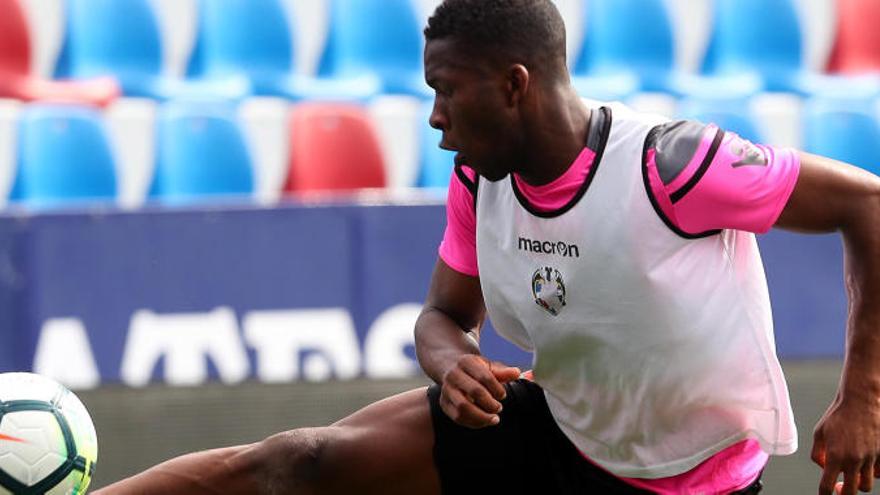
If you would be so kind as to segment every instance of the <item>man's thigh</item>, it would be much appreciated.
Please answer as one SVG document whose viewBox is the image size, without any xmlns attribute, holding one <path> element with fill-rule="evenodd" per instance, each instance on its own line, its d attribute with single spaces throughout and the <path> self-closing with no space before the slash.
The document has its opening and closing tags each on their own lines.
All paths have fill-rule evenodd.
<svg viewBox="0 0 880 495">
<path fill-rule="evenodd" d="M 193 453 L 170 460 L 100 491 L 107 495 L 183 495 L 228 493 L 232 494 L 301 495 L 440 494 L 439 484 L 433 463 L 432 447 L 434 434 L 425 388 L 400 394 L 370 405 L 329 427 L 305 428 L 279 433 L 257 443 Z"/>
<path fill-rule="evenodd" d="M 413 494 L 440 495 L 440 486 L 433 460 L 434 433 L 429 405 L 425 387 L 399 394 L 374 403 L 327 427 L 313 430 L 322 437 L 320 453 L 321 488 L 320 493 L 409 495 Z"/>
</svg>

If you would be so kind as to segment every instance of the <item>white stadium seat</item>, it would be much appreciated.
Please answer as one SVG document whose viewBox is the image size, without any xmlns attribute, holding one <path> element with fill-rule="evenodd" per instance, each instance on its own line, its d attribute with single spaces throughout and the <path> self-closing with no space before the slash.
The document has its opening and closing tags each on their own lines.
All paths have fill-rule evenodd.
<svg viewBox="0 0 880 495">
<path fill-rule="evenodd" d="M 297 73 L 307 75 L 315 75 L 316 73 L 327 35 L 329 14 L 327 1 L 303 0 L 283 0 L 294 35 L 294 49 L 292 53 L 295 68 Z"/>
<path fill-rule="evenodd" d="M 420 120 L 428 118 L 421 112 L 422 106 L 420 101 L 414 97 L 393 95 L 380 97 L 370 104 L 369 112 L 378 134 L 386 165 L 386 184 L 391 189 L 399 189 L 415 186 L 419 170 L 419 130 L 422 124 Z"/>
<path fill-rule="evenodd" d="M 163 72 L 168 76 L 181 77 L 185 74 L 188 60 L 193 48 L 197 26 L 197 5 L 196 0 L 151 0 L 160 27 L 163 47 Z"/>
<path fill-rule="evenodd" d="M 52 77 L 55 64 L 63 42 L 65 21 L 64 10 L 64 0 L 27 0 L 21 2 L 27 17 L 33 43 L 31 47 L 32 57 L 32 67 L 35 75 L 43 77 Z"/>
<path fill-rule="evenodd" d="M 113 103 L 105 112 L 104 119 L 117 169 L 117 202 L 122 208 L 134 209 L 144 205 L 153 176 L 155 156 L 155 127 L 157 103 L 149 99 L 135 98 L 122 98 Z"/>
<path fill-rule="evenodd" d="M 256 199 L 260 204 L 267 205 L 275 204 L 280 200 L 284 184 L 287 177 L 289 152 L 288 142 L 289 134 L 289 101 L 276 98 L 254 98 L 248 99 L 241 104 L 238 115 L 239 125 L 250 150 L 254 168 L 254 191 Z"/>
<path fill-rule="evenodd" d="M 20 110 L 21 105 L 18 101 L 2 99 L 0 102 L 0 208 L 6 205 L 12 186 L 17 167 L 16 166 L 17 157 L 16 153 L 17 145 L 17 120 Z"/>
</svg>

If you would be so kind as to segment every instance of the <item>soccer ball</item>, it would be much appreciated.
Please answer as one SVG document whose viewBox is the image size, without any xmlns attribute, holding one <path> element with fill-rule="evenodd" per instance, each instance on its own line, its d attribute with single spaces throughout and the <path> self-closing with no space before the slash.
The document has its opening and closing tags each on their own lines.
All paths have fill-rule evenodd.
<svg viewBox="0 0 880 495">
<path fill-rule="evenodd" d="M 94 471 L 97 458 L 97 437 L 92 421 L 85 407 L 73 393 L 51 379 L 31 373 L 2 373 L 0 377 L 0 495 L 46 494 L 53 495 L 77 495 L 85 493 Z"/>
</svg>

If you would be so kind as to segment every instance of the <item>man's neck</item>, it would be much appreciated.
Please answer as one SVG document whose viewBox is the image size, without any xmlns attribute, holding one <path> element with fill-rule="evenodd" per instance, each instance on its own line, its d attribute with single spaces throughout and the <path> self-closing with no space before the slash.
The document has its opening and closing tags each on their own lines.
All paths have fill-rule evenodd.
<svg viewBox="0 0 880 495">
<path fill-rule="evenodd" d="M 549 100 L 536 106 L 534 118 L 530 120 L 528 153 L 523 158 L 522 167 L 516 174 L 528 184 L 536 186 L 548 184 L 564 174 L 584 148 L 590 124 L 590 111 L 571 87 L 565 87 L 550 96 Z"/>
</svg>

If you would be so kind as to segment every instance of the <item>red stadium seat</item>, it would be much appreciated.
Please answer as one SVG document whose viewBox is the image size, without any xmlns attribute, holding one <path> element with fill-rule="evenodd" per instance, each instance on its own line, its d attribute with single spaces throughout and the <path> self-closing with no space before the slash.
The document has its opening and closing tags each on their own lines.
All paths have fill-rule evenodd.
<svg viewBox="0 0 880 495">
<path fill-rule="evenodd" d="M 119 85 L 112 78 L 100 78 L 82 81 L 56 81 L 39 78 L 31 74 L 31 40 L 25 15 L 19 0 L 0 0 L 0 98 L 12 98 L 27 101 L 40 100 L 44 101 L 65 102 L 105 105 L 115 99 L 120 93 Z"/>
<path fill-rule="evenodd" d="M 386 185 L 385 166 L 378 138 L 365 109 L 357 105 L 337 103 L 303 103 L 294 107 L 291 114 L 290 162 L 288 179 L 285 188 L 285 192 L 324 191 L 342 191 L 366 188 L 380 188 Z"/>
<path fill-rule="evenodd" d="M 835 39 L 828 65 L 828 72 L 850 75 L 880 72 L 880 20 L 880 3 L 876 0 L 837 0 L 837 7 L 838 18 Z"/>
<path fill-rule="evenodd" d="M 17 0 L 0 0 L 0 71 L 16 74 L 27 74 L 30 70 L 30 55 L 31 45 L 28 28 L 23 10 Z"/>
</svg>

